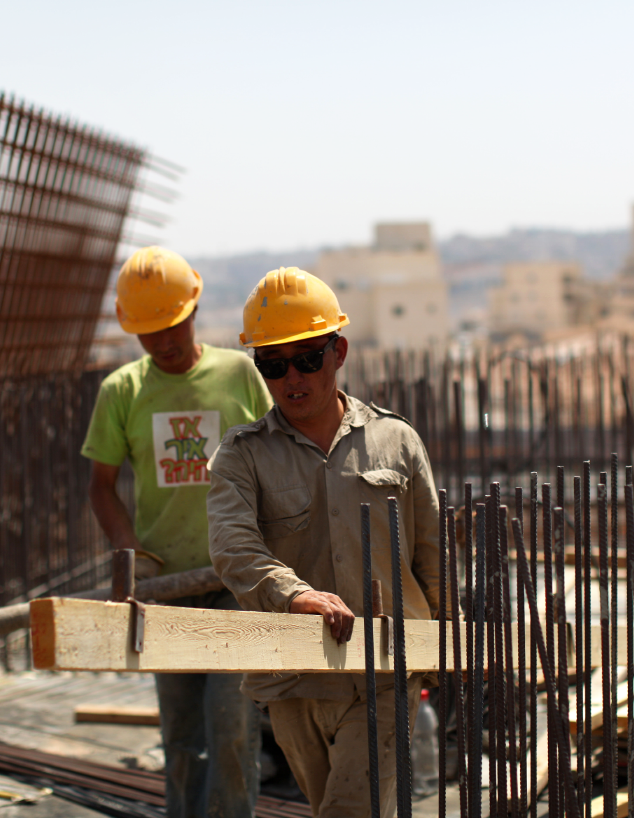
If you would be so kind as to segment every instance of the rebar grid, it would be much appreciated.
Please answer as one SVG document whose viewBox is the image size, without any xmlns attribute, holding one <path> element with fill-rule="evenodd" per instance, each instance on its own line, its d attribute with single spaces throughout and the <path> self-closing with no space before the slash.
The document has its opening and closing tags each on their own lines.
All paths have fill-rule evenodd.
<svg viewBox="0 0 634 818">
<path fill-rule="evenodd" d="M 85 363 L 101 312 L 101 305 L 142 167 L 148 156 L 145 151 L 13 100 L 0 93 L 0 377 L 13 378 L 36 374 L 71 372 L 79 374 Z"/>
</svg>

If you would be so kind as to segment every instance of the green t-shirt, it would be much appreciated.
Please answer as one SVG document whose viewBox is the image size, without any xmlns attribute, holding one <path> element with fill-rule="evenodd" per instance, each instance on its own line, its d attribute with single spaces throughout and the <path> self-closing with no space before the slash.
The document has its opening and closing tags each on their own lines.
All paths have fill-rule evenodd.
<svg viewBox="0 0 634 818">
<path fill-rule="evenodd" d="M 128 457 L 134 471 L 136 506 L 135 532 L 142 547 L 159 555 L 166 562 L 162 573 L 167 574 L 209 565 L 206 505 L 209 477 L 206 465 L 227 429 L 254 421 L 266 413 L 272 404 L 270 394 L 251 360 L 242 352 L 211 347 L 203 344 L 203 354 L 195 367 L 183 374 L 167 374 L 156 366 L 149 355 L 117 369 L 103 381 L 81 452 L 85 457 L 117 467 Z"/>
</svg>

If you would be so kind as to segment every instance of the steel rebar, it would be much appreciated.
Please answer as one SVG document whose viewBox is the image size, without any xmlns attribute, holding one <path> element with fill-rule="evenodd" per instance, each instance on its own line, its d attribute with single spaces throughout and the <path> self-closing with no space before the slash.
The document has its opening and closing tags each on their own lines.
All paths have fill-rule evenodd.
<svg viewBox="0 0 634 818">
<path fill-rule="evenodd" d="M 448 507 L 448 529 L 451 605 L 452 609 L 452 633 L 454 668 L 455 700 L 458 759 L 458 776 L 461 811 L 461 815 L 466 815 L 468 810 L 468 797 L 467 774 L 465 763 L 465 749 L 464 701 L 463 692 L 461 639 L 459 613 L 460 609 L 455 518 L 454 508 Z"/>
<path fill-rule="evenodd" d="M 439 771 L 439 818 L 446 818 L 446 731 L 447 709 L 446 635 L 447 603 L 447 499 L 446 490 L 442 489 L 438 491 L 439 499 L 439 653 Z"/>
<path fill-rule="evenodd" d="M 364 622 L 365 664 L 369 773 L 371 813 L 372 818 L 380 818 L 380 804 L 377 715 L 374 643 L 372 568 L 370 513 L 370 505 L 366 503 L 361 503 L 361 529 L 362 551 Z"/>
<path fill-rule="evenodd" d="M 582 570 L 583 548 L 581 498 L 581 480 L 580 476 L 574 476 L 574 525 L 575 547 L 575 658 L 576 680 L 576 721 L 577 773 L 577 793 L 580 812 L 583 811 L 585 782 L 584 771 L 584 710 L 583 649 L 583 574 Z"/>
<path fill-rule="evenodd" d="M 627 760 L 628 782 L 628 818 L 634 818 L 634 489 L 631 483 L 627 483 L 625 487 L 626 525 L 626 542 L 627 556 L 626 560 L 627 590 L 627 667 L 628 715 Z"/>
<path fill-rule="evenodd" d="M 534 630 L 531 626 L 530 633 L 530 693 L 529 697 L 530 709 L 530 744 L 531 750 L 530 759 L 531 763 L 530 772 L 530 791 L 531 795 L 530 806 L 531 818 L 537 818 L 537 716 L 537 643 Z M 538 476 L 537 472 L 532 472 L 530 488 L 530 526 L 531 548 L 531 575 L 534 588 L 537 588 L 537 562 L 538 540 Z"/>
<path fill-rule="evenodd" d="M 603 697 L 603 772 L 604 794 L 604 815 L 608 818 L 616 818 L 616 795 L 614 788 L 612 721 L 610 642 L 610 627 L 608 557 L 609 542 L 608 533 L 608 512 L 607 489 L 605 483 L 599 483 L 597 492 L 599 523 L 599 540 L 601 635 L 602 681 Z"/>
<path fill-rule="evenodd" d="M 555 737 L 559 750 L 564 756 L 565 788 L 567 809 L 569 818 L 581 818 L 576 798 L 569 757 L 566 757 L 566 739 L 562 719 L 556 704 L 556 690 L 553 669 L 550 664 L 537 607 L 537 603 L 527 561 L 521 529 L 518 520 L 513 519 L 513 529 L 517 555 L 518 565 L 528 602 L 531 616 L 531 628 L 535 633 L 547 690 L 547 699 L 552 716 Z"/>
<path fill-rule="evenodd" d="M 388 503 L 392 564 L 392 597 L 394 628 L 394 671 L 396 738 L 397 818 L 411 818 L 412 809 L 411 798 L 411 765 L 409 715 L 405 635 L 400 543 L 398 503 L 396 497 L 388 497 Z"/>
<path fill-rule="evenodd" d="M 552 571 L 552 523 L 551 500 L 551 485 L 545 482 L 542 486 L 543 520 L 543 541 L 546 629 L 546 646 L 550 665 L 555 675 L 555 640 Z M 552 709 L 548 708 L 548 787 L 549 813 L 552 812 L 553 818 L 559 818 L 559 782 L 557 752 L 557 745 L 553 738 L 555 729 L 552 719 Z"/>
<path fill-rule="evenodd" d="M 470 731 L 473 735 L 473 753 L 469 763 L 469 773 L 475 785 L 470 793 L 471 814 L 473 818 L 481 818 L 482 809 L 481 790 L 482 768 L 483 726 L 484 669 L 485 607 L 486 581 L 485 556 L 486 540 L 486 505 L 479 502 L 476 506 L 476 578 L 474 611 L 475 627 L 474 685 L 474 716 Z"/>
<path fill-rule="evenodd" d="M 592 818 L 591 806 L 593 791 L 592 766 L 592 742 L 591 733 L 592 713 L 591 690 L 591 666 L 592 644 L 591 621 L 592 573 L 591 530 L 591 484 L 590 461 L 584 461 L 582 482 L 584 514 L 584 649 L 585 659 L 583 684 L 585 688 L 585 722 L 587 733 L 585 744 L 585 783 L 584 790 L 586 818 Z"/>
<path fill-rule="evenodd" d="M 519 811 L 521 816 L 526 816 L 528 799 L 527 794 L 527 750 L 526 695 L 526 644 L 524 594 L 523 588 L 516 570 L 517 620 L 518 669 L 518 688 L 519 746 Z M 515 488 L 515 499 L 516 517 L 524 534 L 523 513 L 523 494 L 521 486 Z"/>
<path fill-rule="evenodd" d="M 556 575 L 556 589 L 554 610 L 557 626 L 558 668 L 557 682 L 558 692 L 558 704 L 564 728 L 564 733 L 567 745 L 567 757 L 570 758 L 569 696 L 568 681 L 567 642 L 567 628 L 565 598 L 565 566 L 564 543 L 564 508 L 558 507 L 553 510 L 554 522 L 554 548 Z M 564 757 L 559 753 L 559 773 L 560 795 L 559 807 L 562 818 L 564 813 L 564 800 L 563 796 L 564 776 Z"/>
<path fill-rule="evenodd" d="M 504 626 L 504 662 L 506 666 L 506 715 L 508 734 L 510 773 L 511 815 L 515 818 L 519 818 L 519 800 L 517 770 L 516 720 L 515 701 L 515 687 L 511 624 L 511 610 L 508 547 L 508 511 L 506 506 L 500 506 L 500 554 L 502 602 L 502 611 Z"/>
</svg>

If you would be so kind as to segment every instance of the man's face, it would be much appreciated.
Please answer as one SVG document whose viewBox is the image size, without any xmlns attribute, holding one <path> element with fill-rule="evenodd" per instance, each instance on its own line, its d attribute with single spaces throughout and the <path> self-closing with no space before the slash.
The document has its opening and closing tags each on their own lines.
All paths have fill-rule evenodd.
<svg viewBox="0 0 634 818">
<path fill-rule="evenodd" d="M 196 310 L 185 320 L 172 327 L 152 333 L 137 336 L 145 351 L 150 354 L 153 360 L 160 369 L 170 374 L 181 374 L 191 368 L 194 348 L 194 318 Z"/>
<path fill-rule="evenodd" d="M 289 422 L 309 422 L 320 417 L 326 409 L 336 392 L 336 372 L 343 364 L 347 353 L 348 343 L 344 337 L 340 337 L 332 347 L 324 354 L 322 367 L 319 371 L 307 374 L 300 373 L 291 362 L 285 376 L 278 379 L 265 379 L 274 401 L 278 405 Z M 331 336 L 320 336 L 290 343 L 261 347 L 256 350 L 256 355 L 259 360 L 265 360 L 283 358 L 287 359 L 304 352 L 323 349 L 330 340 Z"/>
</svg>

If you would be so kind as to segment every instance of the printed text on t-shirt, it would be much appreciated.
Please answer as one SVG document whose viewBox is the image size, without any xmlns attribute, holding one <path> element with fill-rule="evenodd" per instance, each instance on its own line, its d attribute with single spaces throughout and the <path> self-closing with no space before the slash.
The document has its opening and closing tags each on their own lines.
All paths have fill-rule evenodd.
<svg viewBox="0 0 634 818">
<path fill-rule="evenodd" d="M 219 443 L 220 431 L 220 412 L 211 410 L 194 410 L 190 411 L 153 413 L 153 435 L 158 487 L 180 487 L 201 485 L 209 481 L 206 465 L 209 458 Z"/>
</svg>

